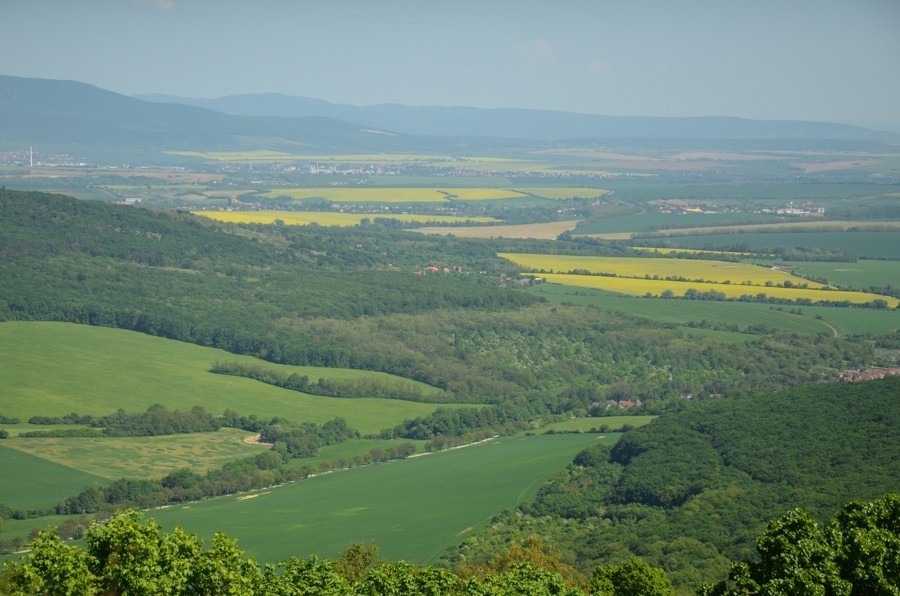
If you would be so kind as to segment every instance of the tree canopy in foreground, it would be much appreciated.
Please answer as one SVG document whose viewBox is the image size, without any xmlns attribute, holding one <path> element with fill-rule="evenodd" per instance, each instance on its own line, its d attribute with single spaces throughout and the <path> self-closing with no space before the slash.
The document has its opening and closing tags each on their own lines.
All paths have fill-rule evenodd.
<svg viewBox="0 0 900 596">
<path fill-rule="evenodd" d="M 531 538 L 523 545 L 515 545 L 484 569 L 470 569 L 467 578 L 438 567 L 377 561 L 377 546 L 353 545 L 337 560 L 291 558 L 276 565 L 261 565 L 246 557 L 235 541 L 219 532 L 206 550 L 198 537 L 178 529 L 165 534 L 158 523 L 134 511 L 127 511 L 91 528 L 82 548 L 62 542 L 54 531 L 41 532 L 23 563 L 7 562 L 0 578 L 0 591 L 7 594 L 202 594 L 440 595 L 587 594 L 610 596 L 661 596 L 675 593 L 663 569 L 651 567 L 639 559 L 595 568 L 590 578 L 573 576 L 552 549 L 544 549 L 539 539 Z M 803 509 L 796 509 L 771 524 L 757 542 L 758 561 L 736 563 L 725 581 L 699 589 L 702 596 L 826 594 L 842 595 L 897 594 L 900 589 L 900 494 L 889 494 L 875 501 L 849 503 L 823 528 Z"/>
</svg>

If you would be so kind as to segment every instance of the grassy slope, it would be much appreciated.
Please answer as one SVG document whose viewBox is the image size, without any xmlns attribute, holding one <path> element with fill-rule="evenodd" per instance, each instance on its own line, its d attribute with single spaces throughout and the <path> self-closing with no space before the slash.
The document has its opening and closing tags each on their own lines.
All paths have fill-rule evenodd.
<svg viewBox="0 0 900 596">
<path fill-rule="evenodd" d="M 230 407 L 242 414 L 255 414 L 261 417 L 279 416 L 318 423 L 340 416 L 363 433 L 373 433 L 409 418 L 431 413 L 436 405 L 381 399 L 342 399 L 307 395 L 274 387 L 249 379 L 212 374 L 207 371 L 215 360 L 261 361 L 216 350 L 126 331 L 60 323 L 9 322 L 0 324 L 0 360 L 4 363 L 0 393 L 0 413 L 25 420 L 34 415 L 62 415 L 71 412 L 99 415 L 110 414 L 121 408 L 129 412 L 143 411 L 152 404 L 159 403 L 170 409 L 188 409 L 198 404 L 215 415 Z M 380 373 L 334 369 L 313 369 L 306 367 L 279 367 L 294 369 L 313 378 L 321 376 L 350 377 Z"/>
<path fill-rule="evenodd" d="M 239 540 L 240 546 L 262 561 L 274 561 L 294 555 L 332 557 L 343 551 L 349 542 L 377 540 L 381 555 L 391 560 L 404 559 L 421 563 L 434 561 L 447 547 L 462 540 L 471 530 L 484 526 L 492 515 L 534 495 L 539 487 L 583 448 L 598 442 L 593 434 L 561 434 L 524 437 L 504 437 L 482 444 L 416 458 L 322 475 L 296 484 L 265 491 L 255 498 L 226 497 L 182 507 L 153 512 L 153 516 L 170 529 L 177 524 L 208 539 L 218 529 Z M 616 441 L 619 435 L 611 434 L 604 441 Z M 273 534 L 273 523 L 281 529 Z"/>
</svg>

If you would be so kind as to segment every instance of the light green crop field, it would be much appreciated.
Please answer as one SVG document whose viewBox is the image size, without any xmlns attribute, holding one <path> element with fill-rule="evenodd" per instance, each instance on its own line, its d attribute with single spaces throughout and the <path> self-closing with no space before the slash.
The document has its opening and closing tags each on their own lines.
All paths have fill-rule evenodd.
<svg viewBox="0 0 900 596">
<path fill-rule="evenodd" d="M 409 418 L 427 415 L 438 405 L 386 399 L 343 399 L 308 395 L 279 388 L 246 378 L 211 374 L 208 369 L 216 361 L 250 362 L 315 378 L 354 378 L 385 374 L 357 370 L 279 366 L 217 350 L 122 330 L 61 323 L 31 322 L 0 322 L 0 360 L 4 365 L 0 372 L 0 414 L 25 420 L 35 415 L 61 416 L 74 411 L 81 414 L 107 415 L 121 408 L 128 412 L 143 412 L 151 405 L 159 403 L 171 410 L 185 410 L 197 405 L 216 415 L 230 408 L 244 415 L 255 414 L 261 417 L 281 416 L 291 419 L 321 423 L 336 417 L 344 417 L 350 426 L 364 433 L 373 433 Z M 415 383 L 398 377 L 388 376 L 403 382 Z"/>
<path fill-rule="evenodd" d="M 292 485 L 151 512 L 168 530 L 178 525 L 203 537 L 207 543 L 217 530 L 239 540 L 239 546 L 261 561 L 272 562 L 294 556 L 336 557 L 351 543 L 377 541 L 381 555 L 390 560 L 403 559 L 417 563 L 431 563 L 447 549 L 489 522 L 491 516 L 533 496 L 540 486 L 568 463 L 582 449 L 599 442 L 612 443 L 620 436 L 612 432 L 600 440 L 591 433 L 504 437 L 480 444 L 398 461 L 321 475 Z"/>
<path fill-rule="evenodd" d="M 674 276 L 682 277 L 688 280 L 701 280 L 718 283 L 747 284 L 761 286 L 769 282 L 778 285 L 788 282 L 798 285 L 804 283 L 813 288 L 824 287 L 820 284 L 801 279 L 779 270 L 774 270 L 749 263 L 695 259 L 685 259 L 658 257 L 641 258 L 500 253 L 499 257 L 507 259 L 519 265 L 535 271 L 563 273 L 581 269 L 594 274 L 604 273 L 625 277 L 642 278 L 646 276 L 663 279 Z"/>
<path fill-rule="evenodd" d="M 605 425 L 613 431 L 621 430 L 623 426 L 628 425 L 635 427 L 643 426 L 649 423 L 658 416 L 648 415 L 637 415 L 633 416 L 623 415 L 616 415 L 612 416 L 592 417 L 581 417 L 573 418 L 560 422 L 548 424 L 542 427 L 538 432 L 544 432 L 549 430 L 562 431 L 574 431 L 587 432 Z"/>
<path fill-rule="evenodd" d="M 288 225 L 308 225 L 313 223 L 324 226 L 353 226 L 358 225 L 365 219 L 371 221 L 375 218 L 397 220 L 402 222 L 443 224 L 472 222 L 479 223 L 493 223 L 502 221 L 495 218 L 487 217 L 468 217 L 410 214 L 359 214 L 335 212 L 318 212 L 274 211 L 233 211 L 229 212 L 213 211 L 195 211 L 194 214 L 225 222 L 236 223 L 252 223 L 273 224 L 277 219 Z"/>
<path fill-rule="evenodd" d="M 794 333 L 817 334 L 821 333 L 846 335 L 867 333 L 884 334 L 900 329 L 900 312 L 871 309 L 852 309 L 833 307 L 807 306 L 800 307 L 801 315 L 791 313 L 796 307 L 749 303 L 682 300 L 663 300 L 626 296 L 595 289 L 569 287 L 556 284 L 539 284 L 529 290 L 552 302 L 587 305 L 607 311 L 623 313 L 665 323 L 684 325 L 706 321 L 718 324 L 735 325 L 740 329 L 758 325 Z"/>
<path fill-rule="evenodd" d="M 113 480 L 124 477 L 159 478 L 178 468 L 189 467 L 199 474 L 232 460 L 256 454 L 267 447 L 256 444 L 247 444 L 242 441 L 253 433 L 237 429 L 225 428 L 216 432 L 143 437 L 115 438 L 12 438 L 5 440 L 4 445 L 35 457 L 93 475 L 98 479 Z M 69 496 L 76 493 L 88 483 L 84 482 L 70 486 Z M 22 474 L 29 481 L 35 481 L 34 472 Z M 31 430 L 43 430 L 43 426 L 32 426 Z"/>
<path fill-rule="evenodd" d="M 2 467 L 2 481 L 0 481 L 0 502 L 12 508 L 42 508 L 54 506 L 64 499 L 75 494 L 91 484 L 106 483 L 105 479 L 43 458 L 18 451 L 9 445 L 16 440 L 8 439 L 0 445 L 0 467 Z"/>
</svg>

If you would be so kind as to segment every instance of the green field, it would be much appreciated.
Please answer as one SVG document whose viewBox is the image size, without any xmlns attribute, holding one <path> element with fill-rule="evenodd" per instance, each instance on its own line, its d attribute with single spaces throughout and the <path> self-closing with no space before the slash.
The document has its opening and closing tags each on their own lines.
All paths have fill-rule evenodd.
<svg viewBox="0 0 900 596">
<path fill-rule="evenodd" d="M 630 416 L 622 415 L 620 416 L 582 417 L 572 418 L 564 421 L 545 425 L 539 430 L 542 432 L 550 430 L 559 431 L 572 431 L 587 432 L 605 425 L 614 430 L 619 430 L 625 425 L 629 425 L 633 427 L 643 426 L 649 423 L 658 416 L 644 415 Z"/>
<path fill-rule="evenodd" d="M 10 447 L 5 442 L 0 445 L 0 462 L 2 462 L 2 482 L 0 482 L 0 502 L 12 508 L 38 508 L 51 507 L 89 485 L 97 483 L 105 483 L 105 479 L 88 473 L 49 461 L 40 457 L 18 451 Z"/>
<path fill-rule="evenodd" d="M 764 250 L 782 247 L 788 249 L 799 247 L 808 249 L 819 248 L 827 250 L 843 251 L 861 258 L 888 259 L 900 260 L 900 232 L 851 232 L 787 232 L 708 234 L 685 236 L 668 236 L 664 238 L 666 245 L 697 249 L 743 246 L 750 250 Z"/>
<path fill-rule="evenodd" d="M 230 408 L 244 415 L 255 414 L 261 417 L 280 416 L 295 420 L 322 423 L 335 417 L 344 417 L 350 426 L 364 433 L 373 433 L 409 418 L 426 415 L 436 409 L 437 405 L 386 399 L 343 399 L 308 395 L 271 386 L 246 378 L 211 374 L 208 369 L 216 361 L 253 362 L 282 370 L 292 370 L 311 377 L 350 378 L 385 374 L 354 370 L 279 366 L 217 350 L 122 330 L 57 323 L 31 322 L 8 322 L 0 324 L 0 359 L 4 364 L 0 378 L 0 413 L 25 420 L 35 415 L 61 416 L 74 411 L 80 414 L 107 415 L 121 408 L 128 412 L 142 412 L 157 402 L 172 410 L 185 410 L 197 405 L 216 415 Z"/>
<path fill-rule="evenodd" d="M 351 541 L 377 541 L 381 555 L 390 560 L 403 559 L 419 563 L 432 563 L 450 546 L 457 543 L 474 530 L 485 526 L 493 515 L 533 496 L 541 485 L 570 461 L 578 451 L 599 441 L 594 434 L 584 433 L 503 437 L 485 443 L 409 459 L 322 475 L 288 486 L 156 511 L 151 514 L 170 530 L 177 524 L 209 540 L 215 531 L 224 531 L 251 555 L 263 561 L 276 561 L 292 555 L 330 557 L 340 554 Z M 619 434 L 608 434 L 602 442 L 613 443 Z"/>
<path fill-rule="evenodd" d="M 787 263 L 794 267 L 793 273 L 804 276 L 827 279 L 831 283 L 845 288 L 862 289 L 873 286 L 882 287 L 887 285 L 900 286 L 900 261 L 894 260 L 861 260 L 851 263 L 825 262 L 809 262 L 799 261 Z M 900 235 L 896 238 L 900 241 Z"/>
<path fill-rule="evenodd" d="M 787 217 L 748 213 L 724 213 L 696 214 L 692 213 L 680 214 L 657 212 L 646 212 L 642 213 L 590 220 L 579 225 L 573 234 L 589 234 L 639 232 L 646 232 L 668 228 L 679 228 L 754 223 L 776 223 L 790 221 Z"/>
<path fill-rule="evenodd" d="M 321 447 L 316 457 L 292 459 L 286 464 L 288 468 L 296 468 L 309 467 L 315 469 L 323 462 L 329 461 L 337 463 L 343 458 L 349 464 L 356 455 L 363 455 L 376 448 L 384 449 L 404 443 L 413 444 L 418 454 L 424 452 L 427 441 L 423 440 L 391 439 L 352 439 L 337 444 Z"/>
<path fill-rule="evenodd" d="M 737 325 L 739 329 L 760 325 L 770 328 L 796 333 L 818 334 L 822 333 L 833 334 L 832 326 L 841 335 L 868 333 L 878 334 L 889 333 L 900 328 L 900 313 L 893 311 L 812 306 L 799 307 L 802 315 L 792 314 L 798 307 L 748 303 L 681 300 L 665 300 L 630 297 L 594 289 L 567 287 L 555 284 L 539 284 L 529 290 L 552 302 L 588 305 L 607 311 L 623 313 L 665 323 L 684 325 L 706 321 L 721 325 Z"/>
</svg>

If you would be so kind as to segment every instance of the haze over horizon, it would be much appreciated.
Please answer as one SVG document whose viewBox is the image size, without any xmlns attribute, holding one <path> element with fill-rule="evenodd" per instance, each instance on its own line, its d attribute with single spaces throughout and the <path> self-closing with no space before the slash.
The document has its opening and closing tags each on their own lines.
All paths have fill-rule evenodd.
<svg viewBox="0 0 900 596">
<path fill-rule="evenodd" d="M 396 104 L 540 109 L 610 115 L 663 116 L 734 116 L 754 119 L 832 121 L 900 131 L 900 3 L 893 0 L 799 0 L 788 3 L 765 0 L 751 4 L 690 0 L 676 4 L 654 0 L 620 3 L 579 0 L 553 5 L 532 0 L 481 3 L 465 0 L 443 4 L 398 0 L 382 3 L 348 0 L 321 3 L 268 0 L 253 4 L 207 0 L 84 0 L 80 2 L 8 0 L 0 7 L 0 52 L 7 56 L 2 75 L 76 80 L 128 95 L 156 93 L 202 98 L 251 93 L 279 93 L 353 105 Z"/>
</svg>

